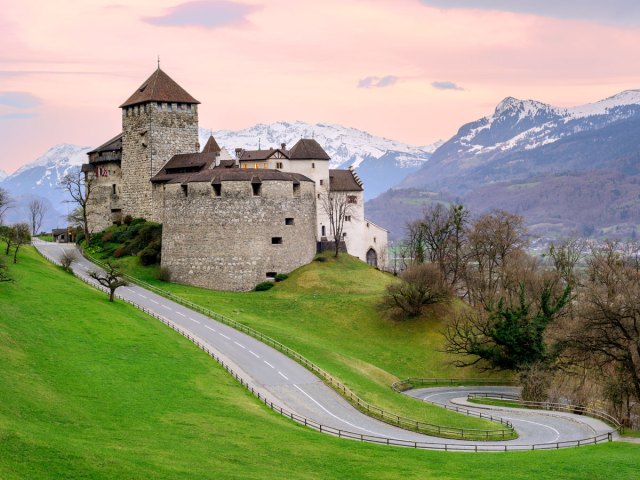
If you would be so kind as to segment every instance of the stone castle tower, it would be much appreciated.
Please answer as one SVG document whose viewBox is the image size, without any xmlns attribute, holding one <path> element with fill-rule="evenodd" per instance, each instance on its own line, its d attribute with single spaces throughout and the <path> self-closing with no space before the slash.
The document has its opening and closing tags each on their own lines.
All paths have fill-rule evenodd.
<svg viewBox="0 0 640 480">
<path fill-rule="evenodd" d="M 122 181 L 120 192 L 122 204 L 127 206 L 125 213 L 135 217 L 142 217 L 157 221 L 157 214 L 152 207 L 152 185 L 149 180 L 176 154 L 199 152 L 198 133 L 198 115 L 197 106 L 199 102 L 188 93 L 158 67 L 156 71 L 121 105 L 122 113 L 122 157 L 121 161 Z"/>
</svg>

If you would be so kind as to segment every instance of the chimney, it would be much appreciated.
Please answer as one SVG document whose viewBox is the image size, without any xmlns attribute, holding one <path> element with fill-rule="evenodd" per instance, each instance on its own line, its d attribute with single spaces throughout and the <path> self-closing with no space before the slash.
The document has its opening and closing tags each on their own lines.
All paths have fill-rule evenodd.
<svg viewBox="0 0 640 480">
<path fill-rule="evenodd" d="M 286 143 L 281 143 L 281 149 L 284 150 L 286 149 Z"/>
<path fill-rule="evenodd" d="M 240 159 L 239 158 L 241 157 L 243 150 L 242 148 L 236 148 L 235 150 L 236 158 Z"/>
</svg>

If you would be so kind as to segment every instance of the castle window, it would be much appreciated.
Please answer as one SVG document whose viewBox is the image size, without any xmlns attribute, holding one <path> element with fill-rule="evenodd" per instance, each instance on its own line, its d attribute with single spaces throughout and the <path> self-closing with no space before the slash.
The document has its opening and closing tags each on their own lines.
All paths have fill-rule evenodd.
<svg viewBox="0 0 640 480">
<path fill-rule="evenodd" d="M 277 274 L 277 272 L 266 272 L 266 277 L 269 278 L 275 279 L 275 278 Z"/>
<path fill-rule="evenodd" d="M 299 197 L 300 195 L 300 184 L 298 183 L 293 183 L 293 193 L 294 197 Z"/>
<path fill-rule="evenodd" d="M 252 168 L 257 169 L 259 168 L 259 164 L 258 163 L 254 163 L 254 167 Z"/>
<path fill-rule="evenodd" d="M 374 237 L 373 240 L 374 243 L 376 243 L 376 237 Z"/>
<path fill-rule="evenodd" d="M 285 225 L 294 225 L 294 218 L 290 218 L 289 216 L 289 218 L 285 218 Z"/>
<path fill-rule="evenodd" d="M 351 222 L 351 216 L 349 215 L 345 215 L 344 220 L 346 222 Z"/>
<path fill-rule="evenodd" d="M 326 236 L 326 226 L 322 225 L 324 226 L 321 226 L 321 236 L 324 237 Z"/>
<path fill-rule="evenodd" d="M 282 237 L 272 237 L 271 240 L 272 245 L 279 245 L 283 243 L 282 241 Z"/>
<path fill-rule="evenodd" d="M 348 195 L 347 198 L 347 203 L 352 204 L 357 204 L 357 196 L 353 195 Z"/>
<path fill-rule="evenodd" d="M 320 182 L 320 186 L 323 186 L 324 184 L 324 183 L 323 179 L 320 179 L 319 184 Z"/>
<path fill-rule="evenodd" d="M 261 194 L 261 183 L 253 183 L 251 184 L 252 188 L 253 196 L 260 196 Z"/>
<path fill-rule="evenodd" d="M 315 168 L 315 163 L 312 162 L 311 167 L 314 168 Z"/>
<path fill-rule="evenodd" d="M 183 192 L 185 196 L 188 196 L 188 185 L 186 184 L 182 184 L 181 187 Z"/>
<path fill-rule="evenodd" d="M 112 194 L 115 195 L 117 194 L 116 188 L 116 184 L 112 184 Z"/>
<path fill-rule="evenodd" d="M 347 233 L 345 232 L 344 231 L 342 235 L 343 237 L 343 238 L 347 236 Z"/>
<path fill-rule="evenodd" d="M 276 169 L 282 169 L 283 167 L 283 162 L 276 162 Z"/>
<path fill-rule="evenodd" d="M 368 229 L 370 226 L 370 225 L 367 221 L 366 226 Z"/>
<path fill-rule="evenodd" d="M 320 199 L 321 197 L 319 193 L 317 195 L 317 199 Z"/>
<path fill-rule="evenodd" d="M 221 184 L 217 183 L 219 184 L 214 184 L 212 185 L 214 194 L 214 196 L 219 197 L 221 196 Z"/>
</svg>

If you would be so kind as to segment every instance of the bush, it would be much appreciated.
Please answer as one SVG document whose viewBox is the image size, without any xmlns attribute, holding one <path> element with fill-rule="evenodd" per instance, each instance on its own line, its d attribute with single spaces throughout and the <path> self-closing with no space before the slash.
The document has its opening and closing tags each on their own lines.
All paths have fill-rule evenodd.
<svg viewBox="0 0 640 480">
<path fill-rule="evenodd" d="M 128 214 L 124 217 L 123 222 L 127 226 L 131 224 L 132 220 L 133 220 L 131 215 Z"/>
<path fill-rule="evenodd" d="M 122 247 L 118 248 L 113 251 L 113 256 L 116 258 L 120 258 L 126 255 L 126 249 Z"/>
<path fill-rule="evenodd" d="M 321 256 L 314 258 L 314 261 L 319 262 L 325 262 L 327 261 L 326 257 L 322 256 Z"/>
<path fill-rule="evenodd" d="M 286 280 L 288 277 L 288 275 L 283 273 L 280 273 L 275 276 L 275 280 L 276 282 L 280 282 Z"/>
<path fill-rule="evenodd" d="M 130 225 L 133 226 L 145 223 L 147 221 L 143 218 L 135 218 L 130 221 Z"/>
<path fill-rule="evenodd" d="M 157 278 L 162 281 L 166 282 L 170 282 L 171 280 L 171 272 L 169 268 L 167 267 L 161 267 L 158 272 L 158 274 Z"/>
<path fill-rule="evenodd" d="M 61 264 L 63 269 L 67 272 L 72 272 L 71 266 L 77 259 L 75 251 L 65 250 L 60 259 Z"/>
<path fill-rule="evenodd" d="M 436 264 L 420 264 L 410 267 L 400 274 L 400 282 L 395 282 L 388 286 L 386 295 L 381 306 L 389 311 L 392 318 L 399 319 L 404 319 L 421 315 L 425 306 L 448 302 L 452 295 L 451 287 L 447 283 Z"/>
<path fill-rule="evenodd" d="M 157 245 L 152 243 L 138 253 L 138 256 L 142 265 L 146 266 L 155 264 L 159 262 L 160 251 Z"/>
<path fill-rule="evenodd" d="M 84 232 L 79 232 L 76 237 L 76 244 L 80 244 L 84 241 L 85 237 Z"/>
<path fill-rule="evenodd" d="M 263 282 L 256 285 L 255 290 L 256 291 L 265 291 L 271 289 L 274 285 L 274 283 L 272 282 L 266 281 L 268 282 Z"/>
</svg>

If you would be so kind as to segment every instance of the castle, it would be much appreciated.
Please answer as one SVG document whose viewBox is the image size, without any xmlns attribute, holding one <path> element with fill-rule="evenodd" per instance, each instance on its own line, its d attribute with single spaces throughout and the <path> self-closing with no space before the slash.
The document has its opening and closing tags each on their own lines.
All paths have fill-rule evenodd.
<svg viewBox="0 0 640 480">
<path fill-rule="evenodd" d="M 326 202 L 327 198 L 342 199 L 346 207 L 341 214 L 344 219 L 343 240 L 348 252 L 373 266 L 383 267 L 386 259 L 387 231 L 364 218 L 363 184 L 352 170 L 329 169 L 329 156 L 314 139 L 301 139 L 289 149 L 284 143 L 278 148 L 259 150 L 235 149 L 235 159 L 211 136 L 201 152 L 198 137 L 198 102 L 159 67 L 122 105 L 122 133 L 88 153 L 89 161 L 81 168 L 92 187 L 88 205 L 88 224 L 94 232 L 122 222 L 124 216 L 141 217 L 163 224 L 161 263 L 170 270 L 173 281 L 219 290 L 249 290 L 259 283 L 309 263 L 320 248 L 333 240 L 333 231 Z"/>
</svg>

